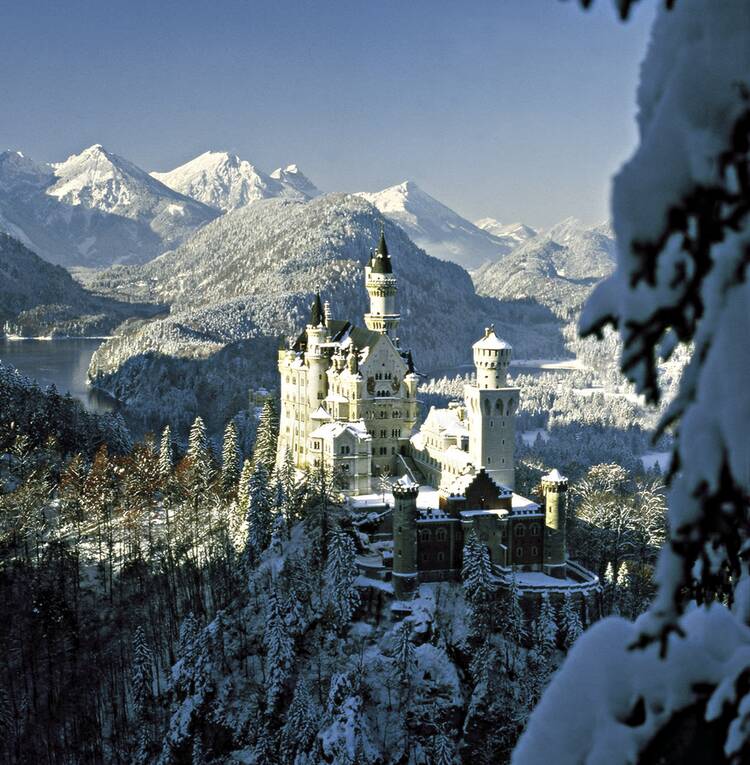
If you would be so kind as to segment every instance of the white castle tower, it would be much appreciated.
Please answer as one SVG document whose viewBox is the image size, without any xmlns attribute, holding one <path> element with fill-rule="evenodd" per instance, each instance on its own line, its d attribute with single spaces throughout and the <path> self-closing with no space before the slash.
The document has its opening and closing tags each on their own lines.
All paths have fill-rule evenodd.
<svg viewBox="0 0 750 765">
<path fill-rule="evenodd" d="M 370 297 L 370 311 L 364 315 L 364 320 L 368 329 L 388 335 L 393 339 L 400 320 L 400 315 L 397 310 L 396 305 L 397 282 L 392 270 L 392 265 L 382 228 L 378 246 L 372 254 L 369 263 L 365 268 L 365 280 L 366 288 Z"/>
<path fill-rule="evenodd" d="M 515 413 L 518 406 L 520 389 L 506 386 L 512 349 L 510 345 L 496 336 L 492 326 L 485 330 L 485 336 L 473 345 L 473 354 L 477 378 L 476 385 L 466 385 L 465 394 L 469 432 L 469 452 L 473 463 L 477 470 L 483 468 L 499 484 L 514 490 Z"/>
</svg>

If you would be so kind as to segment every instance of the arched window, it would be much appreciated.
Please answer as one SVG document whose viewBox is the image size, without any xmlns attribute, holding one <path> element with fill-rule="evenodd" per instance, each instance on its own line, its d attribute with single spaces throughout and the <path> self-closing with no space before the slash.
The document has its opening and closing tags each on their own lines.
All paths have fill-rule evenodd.
<svg viewBox="0 0 750 765">
<path fill-rule="evenodd" d="M 440 542 L 444 542 L 447 538 L 447 533 L 446 529 L 442 528 L 440 528 L 436 530 L 436 540 Z"/>
<path fill-rule="evenodd" d="M 539 534 L 539 524 L 535 523 L 530 526 L 530 532 L 532 536 L 538 536 Z"/>
<path fill-rule="evenodd" d="M 429 542 L 431 535 L 429 529 L 419 529 L 419 541 L 424 542 Z"/>
<path fill-rule="evenodd" d="M 516 527 L 516 536 L 519 537 L 524 537 L 525 535 L 525 530 L 524 526 L 520 525 Z"/>
<path fill-rule="evenodd" d="M 489 417 L 490 411 L 490 403 L 488 399 L 484 399 L 484 407 L 485 415 Z"/>
<path fill-rule="evenodd" d="M 445 559 L 445 555 L 443 551 L 439 552 L 438 552 L 436 557 L 438 563 L 443 563 Z"/>
<path fill-rule="evenodd" d="M 521 547 L 517 547 L 516 552 L 516 558 L 519 559 L 523 557 L 523 548 Z"/>
</svg>

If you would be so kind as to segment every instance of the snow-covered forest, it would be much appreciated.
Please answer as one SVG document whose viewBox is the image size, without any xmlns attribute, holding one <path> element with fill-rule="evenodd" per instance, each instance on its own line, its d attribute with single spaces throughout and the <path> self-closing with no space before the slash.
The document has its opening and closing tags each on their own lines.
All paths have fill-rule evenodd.
<svg viewBox="0 0 750 765">
<path fill-rule="evenodd" d="M 430 585 L 407 619 L 393 618 L 385 592 L 359 579 L 354 557 L 362 545 L 349 513 L 342 506 L 334 477 L 319 472 L 297 478 L 289 462 L 275 468 L 275 414 L 271 399 L 259 410 L 254 450 L 244 458 L 238 426 L 230 421 L 221 444 L 212 446 L 202 419 L 194 421 L 184 450 L 177 447 L 169 430 L 131 446 L 123 435 L 104 428 L 97 417 L 89 416 L 87 449 L 80 451 L 80 435 L 53 428 L 42 412 L 56 404 L 56 394 L 37 391 L 20 421 L 1 424 L 3 494 L 0 500 L 0 592 L 13 617 L 0 628 L 0 642 L 9 658 L 2 670 L 1 749 L 9 762 L 63 761 L 74 750 L 78 762 L 451 763 L 460 760 L 506 762 L 530 712 L 561 659 L 589 622 L 598 617 L 602 603 L 544 602 L 538 614 L 523 610 L 518 589 L 498 591 L 486 548 L 469 534 L 461 584 Z M 633 616 L 642 608 L 648 571 L 664 527 L 663 493 L 655 480 L 630 480 L 616 464 L 591 469 L 576 498 L 579 552 L 601 568 L 606 587 L 603 609 Z M 17 395 L 24 383 L 12 377 L 7 389 Z M 81 417 L 80 408 L 70 405 L 69 417 Z"/>
</svg>

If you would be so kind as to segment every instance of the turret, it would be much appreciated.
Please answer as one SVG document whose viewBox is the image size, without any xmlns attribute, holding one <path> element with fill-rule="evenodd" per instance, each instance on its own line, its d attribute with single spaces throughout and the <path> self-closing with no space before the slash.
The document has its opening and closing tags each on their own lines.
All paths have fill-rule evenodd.
<svg viewBox="0 0 750 765">
<path fill-rule="evenodd" d="M 566 539 L 567 501 L 568 479 L 561 475 L 557 469 L 553 469 L 549 474 L 542 477 L 541 486 L 545 510 L 544 559 L 544 571 L 551 576 L 562 579 L 566 578 L 566 566 L 567 554 Z"/>
<path fill-rule="evenodd" d="M 399 600 L 407 600 L 413 598 L 418 589 L 417 554 L 417 500 L 419 485 L 405 476 L 393 485 L 394 506 L 393 513 L 393 570 L 392 579 L 395 598 Z"/>
<path fill-rule="evenodd" d="M 370 310 L 364 317 L 366 326 L 371 330 L 390 335 L 393 339 L 400 320 L 396 305 L 397 281 L 393 272 L 391 260 L 385 238 L 383 229 L 381 229 L 380 241 L 376 249 L 372 254 L 369 262 L 365 269 L 365 278 L 366 286 L 370 299 Z"/>
<path fill-rule="evenodd" d="M 477 387 L 484 389 L 497 389 L 505 386 L 510 362 L 512 349 L 510 345 L 496 336 L 493 325 L 485 329 L 485 335 L 473 345 L 473 356 L 477 377 Z"/>
</svg>

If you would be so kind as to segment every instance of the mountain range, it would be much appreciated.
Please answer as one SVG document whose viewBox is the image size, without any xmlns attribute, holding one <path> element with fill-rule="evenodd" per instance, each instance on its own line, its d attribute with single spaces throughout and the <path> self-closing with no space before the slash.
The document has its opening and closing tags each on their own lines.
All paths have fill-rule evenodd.
<svg viewBox="0 0 750 765">
<path fill-rule="evenodd" d="M 37 163 L 16 150 L 0 153 L 0 229 L 13 236 L 49 262 L 62 265 L 101 268 L 117 263 L 142 263 L 178 246 L 204 225 L 228 210 L 266 198 L 277 197 L 308 199 L 321 193 L 295 164 L 281 168 L 268 175 L 250 163 L 226 152 L 208 152 L 167 173 L 148 173 L 127 160 L 96 144 L 58 163 Z"/>
<path fill-rule="evenodd" d="M 47 164 L 37 163 L 18 152 L 7 151 L 0 154 L 0 226 L 48 261 L 68 266 L 75 265 L 98 267 L 117 262 L 144 262 L 181 243 L 199 227 L 216 217 L 216 211 L 165 186 L 131 163 L 97 144 L 59 163 Z"/>
</svg>

